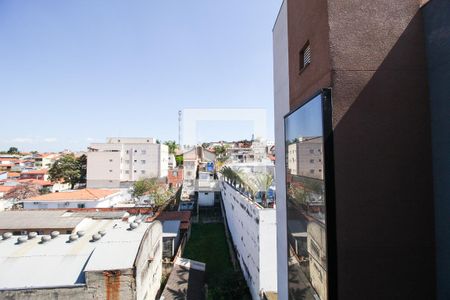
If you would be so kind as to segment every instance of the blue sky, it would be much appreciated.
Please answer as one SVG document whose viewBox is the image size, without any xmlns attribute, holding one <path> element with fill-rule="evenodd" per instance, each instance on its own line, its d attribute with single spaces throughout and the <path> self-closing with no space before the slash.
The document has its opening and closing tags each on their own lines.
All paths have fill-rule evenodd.
<svg viewBox="0 0 450 300">
<path fill-rule="evenodd" d="M 54 151 L 66 149 L 82 150 L 92 141 L 102 141 L 108 136 L 150 136 L 165 140 L 178 138 L 178 110 L 185 108 L 258 107 L 267 108 L 269 137 L 273 137 L 272 28 L 282 0 L 232 0 L 222 1 L 200 0 L 126 0 L 27 0 L 0 0 L 0 94 L 1 110 L 0 150 L 15 146 L 24 150 Z M 251 129 L 243 129 L 240 123 L 234 126 L 230 123 L 225 131 L 223 124 L 212 122 L 204 132 L 200 129 L 198 136 L 207 139 L 250 137 Z"/>
</svg>

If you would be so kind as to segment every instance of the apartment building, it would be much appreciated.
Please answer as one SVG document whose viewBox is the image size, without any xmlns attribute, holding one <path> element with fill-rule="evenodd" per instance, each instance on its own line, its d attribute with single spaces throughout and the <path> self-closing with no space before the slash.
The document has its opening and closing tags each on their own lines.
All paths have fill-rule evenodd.
<svg viewBox="0 0 450 300">
<path fill-rule="evenodd" d="M 449 176 L 448 152 L 449 136 L 448 67 L 449 2 L 440 0 L 364 1 L 284 0 L 273 29 L 275 125 L 277 186 L 278 295 L 280 299 L 427 299 L 448 299 L 450 295 L 448 280 L 450 271 L 448 218 Z M 300 145 L 304 138 L 311 141 L 318 136 L 315 152 L 301 152 Z"/>
<path fill-rule="evenodd" d="M 111 188 L 128 187 L 135 181 L 144 178 L 163 177 L 167 176 L 168 168 L 168 146 L 157 143 L 154 138 L 108 138 L 106 143 L 95 143 L 90 145 L 87 155 L 87 188 Z"/>
</svg>

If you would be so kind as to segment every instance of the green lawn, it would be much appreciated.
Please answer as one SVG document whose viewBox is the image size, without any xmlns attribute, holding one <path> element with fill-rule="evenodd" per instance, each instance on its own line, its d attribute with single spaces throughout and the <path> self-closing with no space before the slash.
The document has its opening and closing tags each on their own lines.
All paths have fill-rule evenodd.
<svg viewBox="0 0 450 300">
<path fill-rule="evenodd" d="M 206 279 L 208 286 L 208 299 L 250 299 L 246 285 L 241 273 L 234 271 L 231 262 L 224 230 L 224 225 L 220 223 L 212 223 L 208 224 L 193 224 L 192 227 L 191 237 L 186 246 L 183 257 L 206 263 Z"/>
</svg>

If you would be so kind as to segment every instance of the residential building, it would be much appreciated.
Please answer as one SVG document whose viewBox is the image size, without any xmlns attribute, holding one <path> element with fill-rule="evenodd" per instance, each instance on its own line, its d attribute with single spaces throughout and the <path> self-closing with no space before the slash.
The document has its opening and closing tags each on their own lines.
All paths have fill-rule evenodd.
<svg viewBox="0 0 450 300">
<path fill-rule="evenodd" d="M 143 178 L 166 177 L 168 170 L 168 147 L 162 144 L 156 143 L 155 139 L 151 138 L 108 138 L 106 143 L 96 143 L 90 145 L 87 155 L 87 188 L 112 188 L 127 187 L 137 180 Z"/>
<path fill-rule="evenodd" d="M 172 188 L 177 189 L 181 187 L 183 183 L 183 176 L 184 172 L 183 171 L 183 167 L 178 167 L 176 168 L 170 168 L 168 171 L 167 178 L 167 182 L 169 186 L 169 188 Z"/>
<path fill-rule="evenodd" d="M 161 283 L 162 261 L 162 226 L 160 222 L 145 223 L 140 221 L 131 223 L 115 219 L 100 219 L 90 221 L 80 230 L 73 234 L 64 234 L 54 231 L 49 235 L 38 235 L 34 231 L 16 238 L 4 232 L 0 245 L 0 298 L 5 299 L 145 299 L 155 299 Z"/>
<path fill-rule="evenodd" d="M 276 255 L 277 251 L 276 220 L 276 211 L 274 207 L 263 203 L 258 203 L 255 198 L 250 196 L 249 193 L 242 189 L 242 185 L 235 185 L 225 177 L 221 177 L 220 185 L 225 215 L 226 223 L 231 234 L 232 240 L 243 274 L 251 293 L 253 299 L 261 299 L 264 293 L 277 291 L 277 266 Z"/>
<path fill-rule="evenodd" d="M 210 173 L 214 171 L 214 165 L 216 157 L 214 153 L 199 146 L 197 146 L 183 153 L 183 187 L 181 197 L 182 201 L 190 201 L 194 198 L 195 192 L 203 192 L 201 196 L 207 196 L 208 199 L 212 196 L 204 193 L 208 193 L 218 191 L 214 186 L 210 186 L 210 182 L 207 183 L 206 186 L 201 186 L 197 180 L 199 180 L 199 171 L 206 171 Z M 203 183 L 205 178 L 202 178 Z"/>
<path fill-rule="evenodd" d="M 115 189 L 91 189 L 87 188 L 87 189 L 74 190 L 55 193 L 46 194 L 22 200 L 24 209 L 51 209 L 62 208 L 66 209 L 71 208 L 105 208 L 112 207 L 120 202 L 124 202 L 130 199 L 130 195 L 127 191 Z"/>
<path fill-rule="evenodd" d="M 421 1 L 413 0 L 391 1 L 330 1 L 284 0 L 273 30 L 276 166 L 277 175 L 278 271 L 278 299 L 297 299 L 301 293 L 306 299 L 433 299 L 448 299 L 450 290 L 447 284 L 450 270 L 448 217 L 449 177 L 448 155 L 449 151 L 448 54 L 449 2 L 439 0 Z M 302 152 L 301 145 L 305 138 L 316 143 L 314 153 Z M 435 223 L 437 227 L 437 245 L 435 241 Z M 439 279 L 436 293 L 436 275 Z"/>
<path fill-rule="evenodd" d="M 45 153 L 43 154 L 39 154 L 35 156 L 34 157 L 34 166 L 38 168 L 49 169 L 57 159 L 59 159 L 61 155 L 57 153 Z"/>
<path fill-rule="evenodd" d="M 33 170 L 25 171 L 20 174 L 20 179 L 30 179 L 43 180 L 48 181 L 49 179 L 48 169 L 39 169 L 37 170 Z"/>
</svg>

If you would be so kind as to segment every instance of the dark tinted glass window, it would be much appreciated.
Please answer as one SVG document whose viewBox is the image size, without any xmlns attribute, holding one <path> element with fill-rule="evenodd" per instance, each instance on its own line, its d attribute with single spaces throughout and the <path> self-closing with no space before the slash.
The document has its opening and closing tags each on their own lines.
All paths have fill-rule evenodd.
<svg viewBox="0 0 450 300">
<path fill-rule="evenodd" d="M 289 280 L 289 299 L 322 300 L 328 299 L 327 252 L 325 191 L 323 157 L 324 150 L 323 133 L 323 111 L 322 97 L 319 95 L 286 117 L 286 173 L 287 226 L 289 249 L 289 260 L 288 264 Z"/>
</svg>

